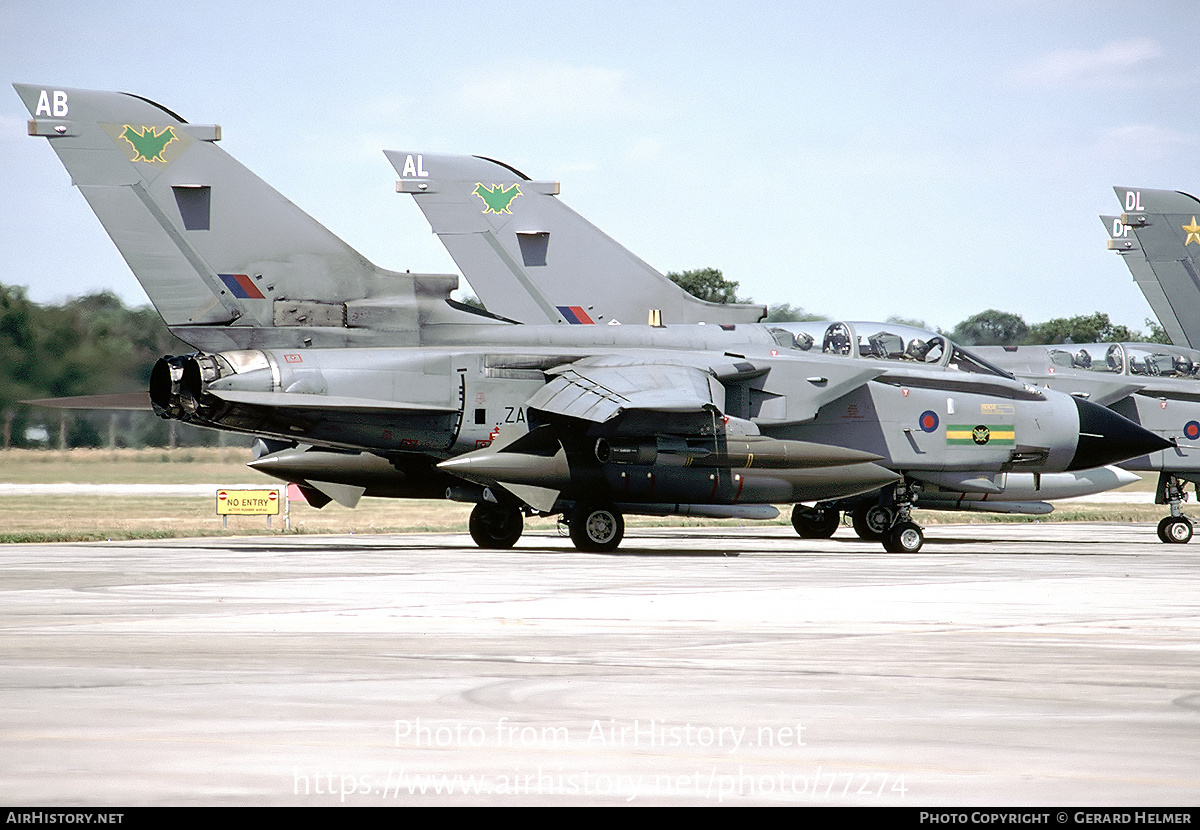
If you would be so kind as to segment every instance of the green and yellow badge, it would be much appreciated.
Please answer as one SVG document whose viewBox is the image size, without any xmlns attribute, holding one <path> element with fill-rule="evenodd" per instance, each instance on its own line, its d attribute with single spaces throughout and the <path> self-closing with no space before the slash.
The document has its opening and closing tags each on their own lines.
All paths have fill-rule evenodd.
<svg viewBox="0 0 1200 830">
<path fill-rule="evenodd" d="M 175 126 L 135 125 L 118 123 L 100 125 L 129 161 L 150 164 L 156 167 L 166 166 L 175 161 L 195 139 Z"/>
<path fill-rule="evenodd" d="M 1004 446 L 1015 446 L 1015 428 L 1011 425 L 997 425 L 981 424 L 979 425 L 947 425 L 946 438 L 948 446 L 981 446 L 985 445 Z"/>
<path fill-rule="evenodd" d="M 120 136 L 127 141 L 134 151 L 133 161 L 158 162 L 166 163 L 163 153 L 168 145 L 177 139 L 174 129 L 168 126 L 156 131 L 155 127 L 146 126 L 136 128 L 126 124 Z"/>
<path fill-rule="evenodd" d="M 485 186 L 478 182 L 473 194 L 478 196 L 485 202 L 484 214 L 491 213 L 497 214 L 504 213 L 512 214 L 510 206 L 517 196 L 521 195 L 518 184 L 513 184 L 506 188 L 500 185 Z"/>
</svg>

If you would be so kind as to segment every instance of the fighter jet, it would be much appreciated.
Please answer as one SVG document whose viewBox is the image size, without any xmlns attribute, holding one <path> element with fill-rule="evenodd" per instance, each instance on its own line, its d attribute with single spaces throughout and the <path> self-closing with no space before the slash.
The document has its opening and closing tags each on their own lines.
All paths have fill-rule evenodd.
<svg viewBox="0 0 1200 830">
<path fill-rule="evenodd" d="M 1124 470 L 1159 473 L 1156 503 L 1168 505 L 1170 513 L 1159 522 L 1158 537 L 1165 543 L 1186 543 L 1192 538 L 1193 524 L 1182 512 L 1186 483 L 1200 480 L 1200 351 L 1155 343 L 1109 343 L 1048 346 L 978 347 L 978 352 L 1031 383 L 1085 397 L 1107 406 L 1170 442 L 1163 449 L 1119 463 Z"/>
<path fill-rule="evenodd" d="M 410 194 L 486 305 L 501 304 L 506 313 L 526 322 L 548 318 L 582 325 L 645 319 L 655 322 L 711 322 L 712 304 L 701 304 L 560 202 L 558 182 L 536 182 L 508 165 L 487 158 L 406 151 L 385 152 L 400 176 L 397 191 Z M 945 409 L 924 409 L 914 400 L 901 401 L 911 414 L 891 436 L 868 444 L 844 427 L 860 409 L 896 408 L 891 402 L 839 403 L 808 424 L 790 426 L 787 435 L 872 449 L 886 465 L 906 473 L 906 484 L 878 493 L 794 508 L 793 525 L 802 536 L 832 535 L 844 510 L 852 516 L 854 530 L 863 539 L 882 540 L 894 524 L 910 523 L 910 510 L 918 490 L 921 508 L 1040 514 L 1053 511 L 1047 500 L 1090 494 L 1132 483 L 1139 477 L 1115 468 L 1082 469 L 1046 474 L 1019 463 L 999 471 L 962 469 L 955 458 L 912 451 L 917 435 L 940 434 L 944 417 L 947 445 L 951 433 L 971 442 L 1011 426 L 1007 419 L 1021 409 L 1037 410 L 1001 391 L 1002 400 L 978 403 L 973 423 L 963 423 L 964 413 L 948 396 Z M 887 384 L 904 386 L 961 393 L 964 371 L 980 392 L 987 379 L 1012 377 L 935 333 L 895 325 L 838 322 L 759 325 L 784 352 L 835 355 L 890 363 L 885 375 L 863 389 L 888 395 Z M 646 284 L 654 286 L 653 300 L 670 303 L 660 307 L 647 306 Z M 493 196 L 503 193 L 503 209 Z"/>
<path fill-rule="evenodd" d="M 1193 523 L 1182 511 L 1186 484 L 1200 482 L 1200 352 L 1188 345 L 1200 341 L 1200 283 L 1196 276 L 1196 257 L 1200 252 L 1200 232 L 1191 215 L 1200 209 L 1200 201 L 1182 192 L 1116 187 L 1116 192 L 1127 212 L 1120 216 L 1100 216 L 1110 237 L 1108 249 L 1119 252 L 1174 344 L 1115 343 L 979 348 L 981 354 L 1030 382 L 1080 395 L 1107 406 L 1171 441 L 1170 448 L 1121 463 L 1123 469 L 1159 472 L 1155 503 L 1169 505 L 1169 515 L 1159 523 L 1158 538 L 1167 543 L 1186 543 L 1193 537 Z"/>
<path fill-rule="evenodd" d="M 1053 473 L 1006 471 L 1000 473 L 927 468 L 917 465 L 902 470 L 920 488 L 918 502 L 922 509 L 1041 515 L 1053 512 L 1051 501 L 1094 494 L 1136 482 L 1140 477 L 1117 467 L 1109 466 Z M 950 377 L 941 378 L 948 392 L 957 388 L 956 372 L 976 374 L 985 370 L 1012 377 L 978 349 L 966 350 L 939 333 L 895 323 L 832 321 L 773 323 L 768 328 L 779 342 L 789 337 L 799 344 L 871 362 L 890 361 L 897 378 L 920 367 L 944 370 Z M 820 505 L 823 510 L 846 510 L 860 539 L 880 539 L 897 515 L 893 499 L 885 492 L 842 499 Z M 947 441 L 977 440 L 980 432 L 991 427 L 947 424 Z M 1018 404 L 997 401 L 980 412 L 994 416 L 1012 411 Z M 923 431 L 937 430 L 937 419 L 922 418 L 920 426 Z"/>
<path fill-rule="evenodd" d="M 28 132 L 47 139 L 172 331 L 200 352 L 160 359 L 151 376 L 150 396 L 160 416 L 258 437 L 263 453 L 254 466 L 348 505 L 364 495 L 450 498 L 474 503 L 470 532 L 480 546 L 500 548 L 516 544 L 526 515 L 564 515 L 578 549 L 615 550 L 623 536 L 623 513 L 765 516 L 779 503 L 820 502 L 875 490 L 900 480 L 873 446 L 941 469 L 1059 471 L 1092 467 L 1158 448 L 1160 440 L 1101 408 L 989 372 L 961 381 L 949 397 L 944 385 L 932 389 L 919 373 L 866 386 L 888 369 L 839 356 L 784 349 L 760 326 L 619 326 L 526 325 L 452 301 L 456 276 L 391 272 L 375 266 L 219 149 L 220 127 L 190 124 L 160 105 L 135 95 L 16 84 L 32 118 Z M 938 420 L 943 409 L 994 431 L 963 443 L 933 432 L 916 435 L 922 411 Z M 892 527 L 883 541 L 889 550 L 919 550 L 921 530 L 907 520 Z M 834 420 L 831 430 L 807 430 L 822 412 Z M 796 437 L 796 430 L 828 433 L 819 442 Z"/>
</svg>

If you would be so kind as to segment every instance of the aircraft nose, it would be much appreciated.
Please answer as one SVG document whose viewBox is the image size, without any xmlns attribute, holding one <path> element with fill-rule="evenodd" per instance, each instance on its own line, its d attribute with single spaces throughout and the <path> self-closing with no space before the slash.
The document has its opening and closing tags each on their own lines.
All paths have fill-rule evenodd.
<svg viewBox="0 0 1200 830">
<path fill-rule="evenodd" d="M 1076 452 L 1067 470 L 1087 469 L 1117 463 L 1171 447 L 1169 441 L 1108 409 L 1077 397 L 1073 397 L 1079 416 L 1079 437 Z"/>
</svg>

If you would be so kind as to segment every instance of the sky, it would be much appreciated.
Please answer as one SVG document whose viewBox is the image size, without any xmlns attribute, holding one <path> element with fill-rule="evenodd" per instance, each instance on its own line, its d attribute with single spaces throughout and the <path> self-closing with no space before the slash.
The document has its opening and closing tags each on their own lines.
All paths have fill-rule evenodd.
<svg viewBox="0 0 1200 830">
<path fill-rule="evenodd" d="M 1200 191 L 1200 76 L 1195 61 L 1200 5 L 1192 0 L 1014 0 L 913 2 L 507 2 L 224 2 L 96 4 L 55 0 L 0 0 L 0 282 L 26 286 L 33 300 L 48 303 L 107 288 L 136 306 L 148 300 L 45 141 L 26 136 L 27 113 L 9 83 L 118 90 L 149 97 L 193 123 L 220 123 L 224 149 L 374 262 L 397 271 L 458 272 L 410 198 L 399 194 L 384 149 L 477 154 L 504 161 L 536 179 L 560 181 L 562 201 L 662 272 L 714 266 L 739 283 L 740 295 L 843 319 L 915 318 L 946 329 L 987 307 L 1018 313 L 1029 323 L 1098 311 L 1139 330 L 1152 313 L 1119 256 L 1108 251 L 1099 215 L 1120 212 L 1113 185 Z"/>
</svg>

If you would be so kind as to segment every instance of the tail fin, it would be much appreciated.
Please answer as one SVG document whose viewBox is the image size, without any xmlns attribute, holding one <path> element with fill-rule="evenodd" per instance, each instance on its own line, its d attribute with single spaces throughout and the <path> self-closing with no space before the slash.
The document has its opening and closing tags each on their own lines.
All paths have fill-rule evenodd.
<svg viewBox="0 0 1200 830">
<path fill-rule="evenodd" d="M 195 126 L 159 104 L 131 94 L 16 84 L 15 88 L 31 114 L 29 134 L 46 137 L 166 323 L 178 337 L 206 351 L 256 346 L 351 345 L 373 342 L 414 343 L 417 332 L 417 294 L 447 294 L 458 284 L 455 277 L 399 274 L 379 269 L 215 145 L 221 138 L 220 126 Z"/>
<path fill-rule="evenodd" d="M 401 177 L 396 190 L 411 194 L 472 287 L 490 311 L 525 323 L 646 323 L 652 310 L 661 310 L 667 323 L 756 323 L 766 314 L 764 306 L 711 303 L 697 300 L 558 200 L 559 186 L 554 182 L 537 182 L 503 163 L 480 157 L 395 151 L 384 151 Z"/>
<path fill-rule="evenodd" d="M 1108 224 L 1112 240 L 1109 247 L 1121 252 L 1136 282 L 1175 345 L 1200 349 L 1200 222 L 1200 200 L 1184 192 L 1138 188 L 1115 187 L 1115 191 L 1126 212 Z"/>
</svg>

